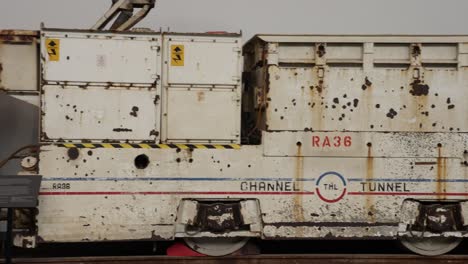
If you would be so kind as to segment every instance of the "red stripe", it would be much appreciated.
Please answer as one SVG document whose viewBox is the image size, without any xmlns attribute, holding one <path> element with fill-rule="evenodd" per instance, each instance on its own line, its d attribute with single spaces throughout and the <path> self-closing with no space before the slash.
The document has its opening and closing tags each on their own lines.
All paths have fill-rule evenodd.
<svg viewBox="0 0 468 264">
<path fill-rule="evenodd" d="M 328 199 L 324 197 L 320 194 L 320 192 L 319 188 L 316 188 L 316 192 L 320 199 L 324 201 L 329 203 L 333 203 L 337 202 L 342 199 L 345 195 L 347 190 L 347 188 L 344 188 L 343 191 L 340 196 L 334 199 Z"/>
<path fill-rule="evenodd" d="M 39 195 L 314 195 L 314 192 L 40 192 Z"/>
<path fill-rule="evenodd" d="M 56 195 L 123 195 L 315 195 L 315 192 L 42 192 L 38 193 L 45 196 Z M 468 193 L 424 193 L 420 192 L 418 193 L 396 192 L 348 192 L 347 195 L 378 195 L 411 196 L 468 196 Z"/>
<path fill-rule="evenodd" d="M 350 192 L 347 194 L 352 195 L 390 195 L 409 196 L 468 196 L 468 193 L 432 193 L 414 192 L 410 193 L 404 192 Z"/>
</svg>

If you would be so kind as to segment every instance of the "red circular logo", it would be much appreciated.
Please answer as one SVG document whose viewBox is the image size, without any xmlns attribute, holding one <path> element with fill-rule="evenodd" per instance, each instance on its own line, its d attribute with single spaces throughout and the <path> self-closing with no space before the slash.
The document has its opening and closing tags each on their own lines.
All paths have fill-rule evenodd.
<svg viewBox="0 0 468 264">
<path fill-rule="evenodd" d="M 326 172 L 319 177 L 316 182 L 316 192 L 319 198 L 324 201 L 328 203 L 334 203 L 340 200 L 346 195 L 347 189 L 346 187 L 347 185 L 345 178 L 340 174 L 336 172 Z"/>
</svg>

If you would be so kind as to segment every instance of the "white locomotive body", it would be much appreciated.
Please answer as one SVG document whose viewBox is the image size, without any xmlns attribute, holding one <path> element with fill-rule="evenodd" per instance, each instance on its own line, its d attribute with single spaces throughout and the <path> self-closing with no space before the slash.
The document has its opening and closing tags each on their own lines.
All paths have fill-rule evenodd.
<svg viewBox="0 0 468 264">
<path fill-rule="evenodd" d="M 468 36 L 307 36 L 261 35 L 255 37 L 242 48 L 242 36 L 234 34 L 118 33 L 43 29 L 40 35 L 41 146 L 37 173 L 43 176 L 38 209 L 36 234 L 16 237 L 21 245 L 33 238 L 46 242 L 63 242 L 129 240 L 168 240 L 184 238 L 197 249 L 206 247 L 205 253 L 212 253 L 209 248 L 220 241 L 231 241 L 234 250 L 250 237 L 265 239 L 354 239 L 401 238 L 406 246 L 421 254 L 441 254 L 456 246 L 467 233 L 468 209 L 468 104 Z"/>
</svg>

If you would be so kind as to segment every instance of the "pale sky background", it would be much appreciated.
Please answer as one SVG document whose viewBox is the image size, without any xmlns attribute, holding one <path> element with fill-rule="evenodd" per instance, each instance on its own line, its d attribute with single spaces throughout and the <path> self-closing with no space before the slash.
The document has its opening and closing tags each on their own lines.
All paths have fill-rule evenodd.
<svg viewBox="0 0 468 264">
<path fill-rule="evenodd" d="M 468 0 L 158 0 L 156 7 L 139 26 L 157 29 L 170 27 L 171 31 L 198 32 L 219 30 L 235 32 L 242 30 L 246 39 L 257 33 L 352 34 L 468 34 Z M 39 29 L 41 21 L 45 23 L 46 27 L 69 28 L 90 28 L 110 6 L 111 0 L 0 0 L 0 29 Z M 38 127 L 37 123 L 38 109 L 0 93 L 0 159 L 22 146 L 36 142 Z M 0 170 L 0 174 L 12 173 L 15 169 L 13 165 Z"/>
<path fill-rule="evenodd" d="M 218 30 L 237 31 L 242 29 L 246 39 L 255 33 L 316 33 L 351 34 L 358 33 L 450 34 L 461 34 L 468 33 L 468 0 L 462 0 L 273 0 L 157 0 L 156 7 L 140 25 L 156 29 L 169 27 L 174 31 L 193 31 L 198 32 Z M 0 28 L 31 29 L 38 29 L 41 21 L 48 27 L 71 28 L 90 28 L 110 6 L 111 0 L 0 0 Z"/>
</svg>

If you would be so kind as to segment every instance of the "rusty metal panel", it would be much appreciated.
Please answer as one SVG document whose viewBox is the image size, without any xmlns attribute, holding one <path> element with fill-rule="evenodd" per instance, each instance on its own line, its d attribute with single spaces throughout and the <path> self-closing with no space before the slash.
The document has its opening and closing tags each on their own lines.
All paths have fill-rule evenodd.
<svg viewBox="0 0 468 264">
<path fill-rule="evenodd" d="M 374 237 L 395 237 L 399 229 L 398 223 L 405 217 L 400 213 L 405 199 L 451 201 L 465 199 L 468 186 L 466 166 L 462 165 L 459 158 L 437 158 L 437 164 L 426 158 L 397 158 L 371 157 L 354 158 L 334 157 L 264 157 L 262 146 L 244 146 L 238 150 L 198 149 L 193 150 L 137 149 L 104 149 L 80 148 L 76 159 L 70 160 L 67 147 L 43 146 L 40 156 L 39 172 L 44 176 L 41 192 L 38 217 L 39 235 L 46 241 L 98 241 L 113 239 L 170 239 L 175 236 L 177 209 L 183 199 L 221 200 L 226 199 L 258 199 L 262 222 L 260 233 L 263 238 Z M 191 236 L 259 236 L 258 231 L 247 231 L 219 234 L 203 232 Z M 146 169 L 135 167 L 134 161 L 138 155 L 147 155 L 150 162 Z M 177 236 L 188 236 L 181 229 Z"/>
<path fill-rule="evenodd" d="M 75 135 L 78 141 L 87 135 L 107 135 L 98 139 L 100 147 L 86 142 L 40 146 L 39 173 L 44 175 L 37 218 L 38 234 L 44 241 L 91 241 L 147 239 L 166 240 L 178 237 L 259 237 L 269 239 L 294 238 L 394 238 L 409 231 L 408 226 L 415 218 L 409 201 L 436 201 L 441 203 L 463 201 L 468 197 L 467 137 L 466 70 L 464 62 L 468 37 L 393 36 L 389 37 L 291 36 L 269 36 L 257 41 L 245 55 L 255 98 L 248 98 L 262 121 L 266 119 L 261 144 L 223 147 L 202 144 L 220 141 L 228 143 L 239 139 L 229 137 L 238 127 L 240 111 L 240 86 L 232 83 L 204 83 L 204 76 L 182 76 L 182 67 L 196 67 L 189 63 L 192 42 L 164 44 L 163 68 L 176 68 L 180 72 L 171 77 L 169 70 L 162 75 L 162 113 L 155 104 L 159 91 L 146 87 L 113 87 L 50 85 L 44 87 L 44 120 L 50 119 L 42 128 L 50 128 L 56 136 Z M 193 233 L 185 227 L 202 214 L 197 201 L 208 204 L 236 202 L 242 205 L 234 210 L 250 228 L 242 227 L 233 232 L 212 232 L 209 228 Z M 162 141 L 170 143 L 151 148 L 150 144 L 107 144 L 107 141 L 123 141 L 118 133 L 131 131 L 112 131 L 116 127 L 133 129 L 129 142 L 142 140 L 139 135 L 158 135 L 149 129 L 158 126 L 159 115 L 162 119 Z M 215 46 L 221 36 L 173 35 L 182 39 L 217 39 L 208 44 Z M 228 74 L 223 75 L 205 80 L 228 80 Z M 93 122 L 104 117 L 106 122 L 102 128 Z M 468 236 L 464 231 L 441 235 Z M 466 205 L 461 205 L 462 215 L 466 216 Z M 170 83 L 172 77 L 182 82 Z M 219 220 L 223 214 L 213 214 Z M 239 219 L 233 225 L 239 227 Z"/>
<path fill-rule="evenodd" d="M 302 43 L 303 37 L 289 36 L 286 43 L 278 42 L 287 40 L 280 37 L 276 41 L 270 36 L 272 43 L 264 43 L 268 48 L 266 58 L 268 65 L 263 67 L 268 70 L 268 78 L 263 79 L 268 92 L 265 96 L 261 95 L 260 100 L 265 100 L 267 108 L 265 112 L 267 131 L 354 131 L 407 132 L 468 132 L 468 121 L 464 116 L 468 109 L 466 104 L 462 103 L 468 95 L 467 79 L 468 75 L 467 68 L 460 64 L 458 58 L 462 56 L 465 49 L 459 49 L 460 43 L 454 43 L 455 39 L 447 37 L 446 43 L 440 42 L 431 43 L 431 38 L 417 38 L 401 37 L 399 43 L 390 38 L 380 37 L 360 37 L 363 43 L 350 42 L 349 38 L 343 36 L 341 44 L 339 37 L 310 38 L 315 43 Z M 312 58 L 311 50 L 303 48 L 317 46 Z M 246 56 L 258 56 L 247 52 Z M 434 38 L 439 42 L 444 39 Z M 291 52 L 296 47 L 298 52 Z"/>
<path fill-rule="evenodd" d="M 424 72 L 424 84 L 416 83 L 408 77 L 406 72 L 398 69 L 375 69 L 372 74 L 366 74 L 360 69 L 329 68 L 325 73 L 324 83 L 319 83 L 315 68 L 279 68 L 272 65 L 269 70 L 270 77 L 269 104 L 266 115 L 268 130 L 301 130 L 308 129 L 320 131 L 346 130 L 351 131 L 403 131 L 468 132 L 468 122 L 464 115 L 468 110 L 466 104 L 462 103 L 468 90 L 466 84 L 467 74 L 463 75 L 465 70 L 456 71 L 428 70 Z"/>
<path fill-rule="evenodd" d="M 39 33 L 38 31 L 26 30 L 0 30 L 0 41 L 4 43 L 29 43 L 33 42 L 39 37 Z"/>
<path fill-rule="evenodd" d="M 161 38 L 159 34 L 121 34 L 90 32 L 64 31 L 42 31 L 41 46 L 43 81 L 47 83 L 53 82 L 92 83 L 99 85 L 116 85 L 116 83 L 129 83 L 145 85 L 154 85 L 160 78 L 160 60 Z"/>
<path fill-rule="evenodd" d="M 220 35 L 203 36 L 189 35 L 176 35 L 166 34 L 164 37 L 164 61 L 166 78 L 164 82 L 167 85 L 179 85 L 226 86 L 230 88 L 240 86 L 241 77 L 242 61 L 241 51 L 242 47 L 242 38 L 238 35 L 232 36 L 231 34 L 226 36 Z"/>
<path fill-rule="evenodd" d="M 166 121 L 164 126 L 167 142 L 190 142 L 201 143 L 209 141 L 215 142 L 240 143 L 240 97 L 239 90 L 223 89 L 212 89 L 194 88 L 190 89 L 184 88 L 172 88 L 167 90 L 167 98 Z"/>
<path fill-rule="evenodd" d="M 34 91 L 38 91 L 38 77 L 39 61 L 37 40 L 38 38 L 38 33 L 33 31 L 4 30 L 0 32 L 0 90 L 15 91 L 21 92 Z"/>
<path fill-rule="evenodd" d="M 42 99 L 42 128 L 41 135 L 43 141 L 58 140 L 63 140 L 76 142 L 97 141 L 145 141 L 149 140 L 153 141 L 158 138 L 159 120 L 159 111 L 156 103 L 157 91 L 153 89 L 133 87 L 126 88 L 118 87 L 111 87 L 104 89 L 103 87 L 89 86 L 80 87 L 76 86 L 65 86 L 47 85 L 42 88 L 43 92 Z"/>
</svg>

